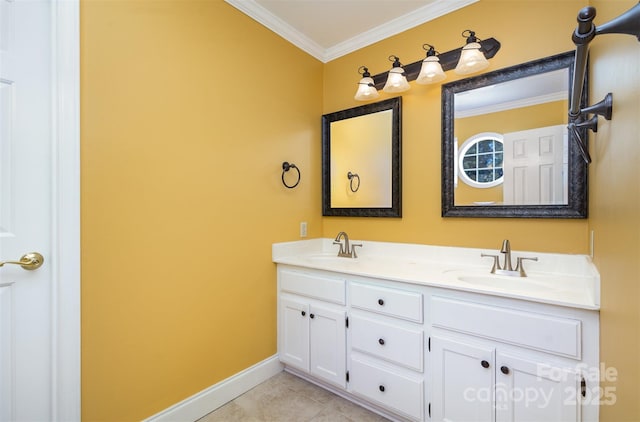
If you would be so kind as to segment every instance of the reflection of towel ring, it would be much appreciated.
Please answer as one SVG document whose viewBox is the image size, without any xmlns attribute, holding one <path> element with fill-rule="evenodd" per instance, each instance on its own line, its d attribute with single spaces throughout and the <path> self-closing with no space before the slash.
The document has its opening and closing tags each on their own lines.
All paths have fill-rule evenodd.
<svg viewBox="0 0 640 422">
<path fill-rule="evenodd" d="M 350 189 L 353 193 L 357 192 L 360 186 L 360 178 L 358 174 L 356 173 L 348 172 L 348 178 L 350 181 Z M 355 188 L 354 187 L 354 179 L 356 179 L 357 177 L 357 184 Z"/>
<path fill-rule="evenodd" d="M 295 164 L 286 162 L 283 162 L 282 167 L 283 170 L 282 175 L 282 182 L 288 189 L 294 188 L 299 184 L 301 177 L 300 171 L 296 166 Z M 297 181 L 292 185 L 288 185 L 285 181 L 285 173 L 292 169 L 292 168 L 296 170 L 297 172 Z"/>
</svg>

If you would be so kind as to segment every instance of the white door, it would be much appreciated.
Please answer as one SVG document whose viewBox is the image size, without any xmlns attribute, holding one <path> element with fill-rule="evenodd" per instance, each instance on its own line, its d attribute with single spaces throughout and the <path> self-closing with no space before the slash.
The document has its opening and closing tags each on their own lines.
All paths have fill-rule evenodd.
<svg viewBox="0 0 640 422">
<path fill-rule="evenodd" d="M 579 413 L 579 378 L 575 370 L 549 365 L 546 358 L 544 364 L 535 358 L 529 359 L 498 352 L 496 358 L 497 366 L 496 393 L 496 422 L 526 422 L 551 421 L 576 422 L 580 420 Z"/>
<path fill-rule="evenodd" d="M 310 373 L 344 388 L 346 385 L 346 315 L 344 310 L 336 310 L 312 304 L 310 308 L 310 338 Z"/>
<path fill-rule="evenodd" d="M 281 298 L 280 301 L 279 341 L 279 357 L 281 362 L 298 368 L 308 372 L 309 370 L 309 305 L 299 300 Z"/>
<path fill-rule="evenodd" d="M 567 132 L 566 125 L 558 125 L 504 134 L 504 181 L 503 185 L 504 203 L 508 205 L 528 205 L 567 204 L 566 174 L 567 166 Z"/>
<path fill-rule="evenodd" d="M 53 111 L 57 96 L 54 68 L 59 69 L 52 58 L 56 31 L 52 17 L 56 9 L 53 2 L 45 0 L 0 0 L 0 261 L 18 261 L 25 253 L 38 252 L 44 256 L 44 264 L 36 270 L 25 270 L 20 265 L 6 264 L 0 267 L 0 421 L 53 421 L 62 416 L 76 419 L 78 415 L 79 379 L 60 381 L 64 374 L 77 373 L 78 363 L 71 372 L 58 366 L 68 362 L 66 357 L 57 356 L 61 351 L 58 332 L 63 313 L 58 308 L 62 303 L 66 304 L 69 297 L 59 300 L 58 295 L 65 289 L 57 277 L 65 272 L 58 267 L 60 260 L 51 258 L 61 238 L 53 235 L 53 227 L 60 227 L 56 197 L 65 193 L 51 188 L 60 181 L 59 161 L 54 160 L 54 122 L 60 122 Z M 77 326 L 66 327 L 78 340 Z M 78 354 L 75 348 L 70 357 L 77 360 Z M 73 392 L 61 390 L 69 386 L 73 388 Z"/>
<path fill-rule="evenodd" d="M 431 340 L 432 401 L 431 412 L 433 421 L 469 422 L 467 421 L 488 422 L 494 421 L 494 388 L 495 370 L 494 365 L 495 349 L 490 346 L 478 345 L 456 339 L 433 336 Z"/>
</svg>

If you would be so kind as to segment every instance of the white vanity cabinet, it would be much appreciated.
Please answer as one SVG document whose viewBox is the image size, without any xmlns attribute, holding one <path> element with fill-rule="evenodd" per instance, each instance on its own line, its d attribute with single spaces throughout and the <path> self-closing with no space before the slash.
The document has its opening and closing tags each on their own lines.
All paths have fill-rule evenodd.
<svg viewBox="0 0 640 422">
<path fill-rule="evenodd" d="M 274 260 L 278 265 L 278 354 L 287 370 L 395 421 L 430 422 L 452 421 L 507 422 L 541 421 L 550 422 L 597 422 L 599 417 L 599 275 L 588 257 L 553 254 L 534 254 L 540 259 L 531 265 L 528 279 L 490 274 L 480 250 L 415 245 L 368 242 L 357 259 L 337 258 L 333 238 L 274 244 Z"/>
<path fill-rule="evenodd" d="M 345 281 L 336 278 L 282 268 L 279 272 L 279 307 L 278 342 L 279 356 L 282 363 L 289 365 L 320 379 L 342 388 L 346 387 L 346 332 Z"/>
<path fill-rule="evenodd" d="M 582 403 L 582 393 L 586 387 L 585 374 L 580 371 L 588 367 L 583 361 L 583 347 L 593 348 L 598 343 L 582 337 L 584 327 L 593 323 L 587 314 L 583 321 L 579 312 L 565 312 L 560 308 L 544 308 L 544 313 L 535 309 L 530 311 L 494 305 L 480 297 L 474 298 L 478 302 L 434 296 L 431 300 L 431 319 L 432 329 L 430 341 L 431 397 L 431 413 L 433 421 L 494 421 L 498 422 L 539 421 L 569 421 L 597 420 L 597 412 L 587 403 Z"/>
<path fill-rule="evenodd" d="M 349 367 L 349 388 L 352 393 L 405 417 L 411 420 L 422 421 L 424 417 L 424 360 L 425 346 L 423 320 L 423 292 L 399 287 L 392 288 L 378 284 L 373 280 L 364 282 L 349 282 L 349 330 L 350 346 L 348 351 Z"/>
</svg>

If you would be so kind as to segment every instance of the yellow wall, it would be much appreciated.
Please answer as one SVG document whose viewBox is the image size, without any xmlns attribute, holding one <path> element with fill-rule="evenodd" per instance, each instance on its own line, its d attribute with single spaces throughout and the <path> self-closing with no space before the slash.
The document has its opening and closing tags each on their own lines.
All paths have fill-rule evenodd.
<svg viewBox="0 0 640 422">
<path fill-rule="evenodd" d="M 594 257 L 602 278 L 601 297 L 601 360 L 606 366 L 617 370 L 617 379 L 604 380 L 603 386 L 615 400 L 615 405 L 602 405 L 601 410 L 601 421 L 640 421 L 640 403 L 637 383 L 640 377 L 640 140 L 640 45 L 635 37 L 624 35 L 599 35 L 591 44 L 592 103 L 599 101 L 610 91 L 613 95 L 613 117 L 610 122 L 600 119 L 598 131 L 591 139 L 590 151 L 593 161 L 590 167 L 590 213 L 589 224 L 595 238 Z M 596 23 L 603 23 L 619 15 L 635 4 L 634 1 L 608 1 L 598 0 L 591 3 L 597 9 Z"/>
<path fill-rule="evenodd" d="M 276 328 L 275 273 L 271 259 L 271 243 L 298 238 L 300 220 L 309 222 L 309 237 L 320 237 L 320 132 L 322 64 L 222 1 L 111 1 L 91 0 L 81 2 L 82 228 L 82 417 L 88 421 L 123 421 L 143 419 L 276 353 Z M 283 161 L 295 162 L 303 177 L 297 189 L 286 189 L 280 181 Z"/>
<path fill-rule="evenodd" d="M 574 253 L 588 253 L 588 224 L 586 220 L 498 219 L 441 218 L 441 84 L 422 86 L 412 82 L 410 91 L 403 93 L 403 219 L 324 217 L 323 222 L 323 236 L 330 237 L 345 229 L 353 239 L 361 239 L 489 248 L 498 248 L 503 238 L 509 238 L 516 249 Z M 365 64 L 373 75 L 388 70 L 392 64 L 387 59 L 390 54 L 398 55 L 403 63 L 410 63 L 424 58 L 423 43 L 434 44 L 439 51 L 448 51 L 459 47 L 466 41 L 459 34 L 466 29 L 474 29 L 480 38 L 494 37 L 501 42 L 501 49 L 492 60 L 488 71 L 575 49 L 569 36 L 575 27 L 577 11 L 585 4 L 583 0 L 561 1 L 489 1 L 485 0 L 334 60 L 325 66 L 323 112 L 327 113 L 361 105 L 353 99 L 358 81 L 357 68 Z M 543 23 L 545 31 L 535 31 L 535 38 L 526 28 L 539 28 Z M 456 74 L 449 70 L 445 83 L 456 79 Z M 382 93 L 380 100 L 392 96 Z"/>
</svg>

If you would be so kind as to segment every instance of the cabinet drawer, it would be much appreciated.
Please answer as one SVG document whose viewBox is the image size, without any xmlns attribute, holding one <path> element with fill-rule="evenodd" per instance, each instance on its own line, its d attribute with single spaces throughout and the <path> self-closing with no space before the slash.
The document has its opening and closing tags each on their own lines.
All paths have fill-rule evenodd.
<svg viewBox="0 0 640 422">
<path fill-rule="evenodd" d="M 424 344 L 423 329 L 409 329 L 390 324 L 383 323 L 366 318 L 352 315 L 349 320 L 349 324 L 351 332 L 351 345 L 353 349 L 375 356 L 418 371 L 423 371 L 423 354 Z"/>
<path fill-rule="evenodd" d="M 351 307 L 358 308 L 411 321 L 422 323 L 423 319 L 423 297 L 421 293 L 375 286 L 357 283 L 350 283 L 351 303 Z"/>
<path fill-rule="evenodd" d="M 433 297 L 430 308 L 433 327 L 439 327 L 474 335 L 576 359 L 581 359 L 581 321 L 568 318 L 556 317 L 532 312 L 528 312 L 438 297 Z"/>
<path fill-rule="evenodd" d="M 352 356 L 350 370 L 350 386 L 353 393 L 380 404 L 395 412 L 403 414 L 416 420 L 423 420 L 424 410 L 424 381 L 420 378 L 400 375 L 392 371 L 362 360 Z"/>
<path fill-rule="evenodd" d="M 280 290 L 314 298 L 343 305 L 346 303 L 345 282 L 344 280 L 287 270 L 283 270 L 279 271 Z"/>
</svg>

